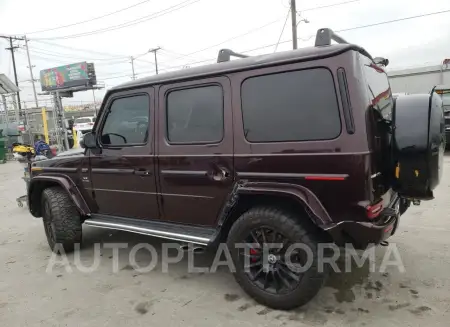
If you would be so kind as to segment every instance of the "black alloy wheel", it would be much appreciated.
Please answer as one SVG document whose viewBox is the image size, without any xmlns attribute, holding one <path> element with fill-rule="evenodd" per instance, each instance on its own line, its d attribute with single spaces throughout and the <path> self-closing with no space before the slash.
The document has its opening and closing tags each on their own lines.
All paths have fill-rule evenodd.
<svg viewBox="0 0 450 327">
<path fill-rule="evenodd" d="M 281 294 L 290 292 L 298 286 L 303 275 L 296 267 L 301 267 L 305 263 L 299 250 L 287 251 L 292 244 L 287 237 L 273 228 L 268 226 L 262 226 L 252 230 L 244 241 L 245 247 L 239 250 L 239 255 L 243 258 L 244 268 L 249 278 L 254 285 L 267 292 L 275 294 Z"/>
</svg>

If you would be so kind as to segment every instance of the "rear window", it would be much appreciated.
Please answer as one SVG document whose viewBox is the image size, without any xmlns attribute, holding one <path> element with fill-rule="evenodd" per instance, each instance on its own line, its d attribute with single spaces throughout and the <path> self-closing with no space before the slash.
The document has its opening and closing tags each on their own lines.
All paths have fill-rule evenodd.
<svg viewBox="0 0 450 327">
<path fill-rule="evenodd" d="M 387 75 L 384 70 L 373 63 L 368 57 L 363 57 L 363 67 L 367 85 L 370 93 L 372 106 L 379 112 L 384 119 L 391 120 L 392 116 L 393 100 L 389 83 Z"/>
<path fill-rule="evenodd" d="M 341 133 L 341 125 L 337 100 L 332 73 L 324 68 L 317 68 L 305 70 L 280 73 L 249 78 L 244 81 L 241 89 L 243 124 L 246 139 L 251 142 L 272 142 L 295 141 L 324 140 L 336 138 Z"/>
</svg>

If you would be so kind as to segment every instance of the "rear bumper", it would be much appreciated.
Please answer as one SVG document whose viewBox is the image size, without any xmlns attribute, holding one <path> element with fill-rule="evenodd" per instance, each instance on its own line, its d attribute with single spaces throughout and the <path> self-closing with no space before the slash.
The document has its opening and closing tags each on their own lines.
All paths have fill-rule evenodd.
<svg viewBox="0 0 450 327">
<path fill-rule="evenodd" d="M 344 221 L 334 224 L 324 229 L 331 235 L 331 236 L 336 244 L 343 247 L 346 243 L 351 243 L 356 249 L 364 249 L 371 245 L 376 245 L 387 239 L 395 233 L 400 219 L 400 211 L 399 206 L 400 202 L 400 198 L 396 197 L 391 203 L 389 207 L 384 209 L 382 213 L 376 222 Z"/>
</svg>

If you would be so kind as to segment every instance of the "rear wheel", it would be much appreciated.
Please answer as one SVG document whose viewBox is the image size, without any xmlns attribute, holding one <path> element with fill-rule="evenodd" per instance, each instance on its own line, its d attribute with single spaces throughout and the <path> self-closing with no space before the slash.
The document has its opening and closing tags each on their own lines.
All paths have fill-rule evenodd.
<svg viewBox="0 0 450 327">
<path fill-rule="evenodd" d="M 274 309 L 291 309 L 306 304 L 318 293 L 325 281 L 328 272 L 319 272 L 318 265 L 318 253 L 317 246 L 319 242 L 319 238 L 314 231 L 310 231 L 299 222 L 300 218 L 309 219 L 304 217 L 298 217 L 292 214 L 276 208 L 266 207 L 252 209 L 243 214 L 234 224 L 230 231 L 227 243 L 236 267 L 235 278 L 242 288 L 257 301 Z M 274 244 L 279 244 L 275 248 Z"/>
<path fill-rule="evenodd" d="M 77 243 L 81 243 L 82 237 L 82 232 L 81 219 L 80 215 L 72 201 L 66 192 L 61 187 L 52 187 L 44 190 L 42 197 L 42 212 L 44 228 L 48 243 L 53 252 L 59 249 L 55 246 L 60 243 L 66 253 L 74 250 L 74 245 Z"/>
</svg>

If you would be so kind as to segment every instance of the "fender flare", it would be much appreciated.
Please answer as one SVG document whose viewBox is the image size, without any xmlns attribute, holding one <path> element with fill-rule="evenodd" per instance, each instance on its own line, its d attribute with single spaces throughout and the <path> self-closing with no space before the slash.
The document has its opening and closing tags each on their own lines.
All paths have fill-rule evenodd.
<svg viewBox="0 0 450 327">
<path fill-rule="evenodd" d="M 317 226 L 322 229 L 333 222 L 329 214 L 316 195 L 312 191 L 305 187 L 297 184 L 269 182 L 246 182 L 240 181 L 235 184 L 220 214 L 217 226 L 217 236 L 225 223 L 231 215 L 232 211 L 238 204 L 240 195 L 246 194 L 255 195 L 280 195 L 291 198 L 298 202 L 304 207 L 313 223 Z"/>
<path fill-rule="evenodd" d="M 72 200 L 77 209 L 82 216 L 86 216 L 90 213 L 90 209 L 82 196 L 78 188 L 72 180 L 68 176 L 64 175 L 53 176 L 45 175 L 39 175 L 32 178 L 29 185 L 28 190 L 28 199 L 30 206 L 29 210 L 34 216 L 37 214 L 34 206 L 32 202 L 32 197 L 33 189 L 40 183 L 45 182 L 49 182 L 56 183 L 66 191 L 69 196 Z"/>
</svg>

